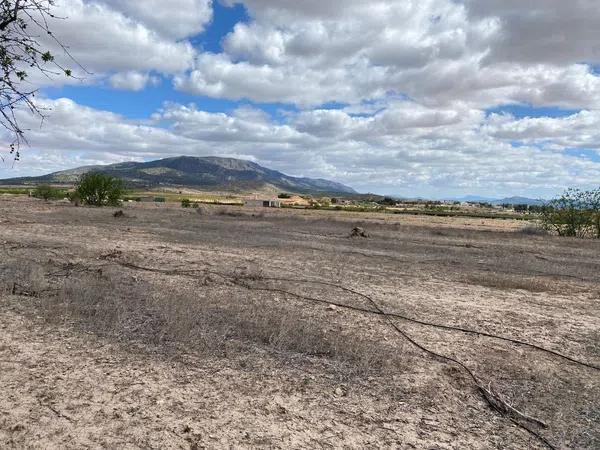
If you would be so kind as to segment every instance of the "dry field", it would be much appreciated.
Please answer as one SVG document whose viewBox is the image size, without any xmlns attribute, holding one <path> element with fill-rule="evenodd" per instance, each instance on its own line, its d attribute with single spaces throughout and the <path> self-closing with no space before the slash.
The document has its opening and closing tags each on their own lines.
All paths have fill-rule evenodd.
<svg viewBox="0 0 600 450">
<path fill-rule="evenodd" d="M 519 449 L 568 448 L 600 448 L 600 242 L 573 240 L 522 232 L 523 223 L 507 221 L 214 207 L 196 210 L 164 205 L 126 205 L 123 217 L 113 218 L 114 209 L 75 208 L 68 205 L 7 196 L 0 200 L 0 448 L 283 448 Z M 365 228 L 369 238 L 348 238 L 353 226 Z"/>
</svg>

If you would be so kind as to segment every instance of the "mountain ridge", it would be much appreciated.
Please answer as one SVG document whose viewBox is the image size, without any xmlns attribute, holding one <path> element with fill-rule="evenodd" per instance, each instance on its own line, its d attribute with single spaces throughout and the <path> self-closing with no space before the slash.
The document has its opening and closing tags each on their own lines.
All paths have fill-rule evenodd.
<svg viewBox="0 0 600 450">
<path fill-rule="evenodd" d="M 497 199 L 497 198 L 486 197 L 474 195 L 468 195 L 463 197 L 449 198 L 448 200 L 477 203 L 478 202 L 489 203 L 493 205 L 512 204 L 523 204 L 539 206 L 543 205 L 548 201 L 543 199 L 536 199 L 520 196 L 514 196 Z"/>
<path fill-rule="evenodd" d="M 21 177 L 0 180 L 0 184 L 36 184 L 43 183 L 74 184 L 82 174 L 93 171 L 97 171 L 123 179 L 129 186 L 149 188 L 164 186 L 182 186 L 206 189 L 239 191 L 250 190 L 287 191 L 301 193 L 334 193 L 357 194 L 355 190 L 341 183 L 320 178 L 294 177 L 275 170 L 269 169 L 251 161 L 239 159 L 214 156 L 201 157 L 187 156 L 178 156 L 145 162 L 127 162 L 104 165 L 83 166 L 34 177 Z"/>
</svg>

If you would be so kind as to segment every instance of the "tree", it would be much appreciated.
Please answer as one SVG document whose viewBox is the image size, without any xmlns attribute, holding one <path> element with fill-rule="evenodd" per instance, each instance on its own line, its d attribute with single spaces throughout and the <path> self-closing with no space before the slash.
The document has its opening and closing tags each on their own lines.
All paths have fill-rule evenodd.
<svg viewBox="0 0 600 450">
<path fill-rule="evenodd" d="M 527 204 L 514 204 L 513 207 L 514 211 L 519 212 L 525 213 L 526 212 L 530 209 L 529 208 Z"/>
<path fill-rule="evenodd" d="M 0 125 L 6 129 L 12 137 L 10 148 L 10 154 L 18 161 L 20 144 L 26 142 L 24 131 L 20 126 L 15 112 L 18 107 L 22 105 L 32 113 L 43 119 L 42 110 L 37 106 L 33 99 L 37 91 L 26 84 L 26 80 L 30 71 L 38 71 L 48 77 L 61 74 L 69 77 L 73 77 L 72 71 L 56 61 L 54 56 L 47 48 L 43 47 L 40 41 L 40 36 L 47 36 L 74 62 L 65 46 L 60 43 L 49 28 L 49 21 L 57 17 L 51 12 L 56 0 L 0 0 Z"/>
<path fill-rule="evenodd" d="M 81 201 L 88 205 L 97 206 L 115 206 L 119 204 L 124 193 L 124 189 L 122 180 L 110 176 L 99 172 L 90 172 L 81 176 L 76 191 Z"/>
<path fill-rule="evenodd" d="M 383 196 L 385 197 L 377 202 L 378 203 L 381 205 L 390 206 L 395 206 L 397 202 L 394 198 L 387 196 Z"/>
<path fill-rule="evenodd" d="M 590 191 L 586 191 L 584 194 L 584 200 L 589 216 L 589 220 L 592 230 L 592 232 L 595 238 L 600 239 L 600 187 L 598 189 Z"/>
<path fill-rule="evenodd" d="M 46 201 L 56 198 L 60 197 L 61 191 L 48 185 L 38 185 L 34 191 L 33 195 L 38 198 L 40 198 Z"/>
<path fill-rule="evenodd" d="M 600 189 L 588 191 L 584 191 L 577 189 L 568 189 L 559 197 L 550 201 L 541 208 L 541 218 L 544 228 L 554 231 L 560 236 L 581 237 L 591 237 L 600 238 Z"/>
</svg>

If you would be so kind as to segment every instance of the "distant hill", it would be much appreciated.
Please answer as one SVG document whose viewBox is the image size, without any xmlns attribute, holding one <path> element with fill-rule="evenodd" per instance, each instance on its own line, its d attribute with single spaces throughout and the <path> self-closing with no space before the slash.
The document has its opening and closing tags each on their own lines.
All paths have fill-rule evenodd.
<svg viewBox="0 0 600 450">
<path fill-rule="evenodd" d="M 453 200 L 463 202 L 486 202 L 490 203 L 496 201 L 496 199 L 492 198 L 474 195 L 468 195 L 466 196 L 454 198 L 450 198 L 449 200 Z"/>
<path fill-rule="evenodd" d="M 512 205 L 523 204 L 531 205 L 540 206 L 546 203 L 546 201 L 542 199 L 536 199 L 525 197 L 516 196 L 499 199 L 492 198 L 472 195 L 461 197 L 448 199 L 457 201 L 466 202 L 479 203 L 477 202 L 485 203 L 489 203 L 493 205 L 512 204 Z"/>
<path fill-rule="evenodd" d="M 520 204 L 525 204 L 531 206 L 541 206 L 545 204 L 547 200 L 529 198 L 525 197 L 515 196 L 513 197 L 509 197 L 498 200 L 494 200 L 492 203 L 496 205 L 509 204 L 515 205 Z"/>
<path fill-rule="evenodd" d="M 86 166 L 35 177 L 25 177 L 0 180 L 0 184 L 9 185 L 17 185 L 47 183 L 58 184 L 74 184 L 82 174 L 92 171 L 97 171 L 122 179 L 130 186 L 140 188 L 151 188 L 171 186 L 189 187 L 208 190 L 243 191 L 280 191 L 302 193 L 357 194 L 354 189 L 339 183 L 323 179 L 303 178 L 289 176 L 277 171 L 266 168 L 250 161 L 231 158 L 182 156 L 146 162 L 129 162 L 100 166 Z"/>
</svg>

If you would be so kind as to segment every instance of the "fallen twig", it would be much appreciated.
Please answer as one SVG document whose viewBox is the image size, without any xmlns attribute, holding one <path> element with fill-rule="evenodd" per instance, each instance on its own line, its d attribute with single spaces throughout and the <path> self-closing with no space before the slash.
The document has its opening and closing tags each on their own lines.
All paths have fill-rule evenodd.
<svg viewBox="0 0 600 450">
<path fill-rule="evenodd" d="M 536 418 L 530 416 L 520 411 L 515 408 L 498 393 L 494 391 L 492 387 L 490 381 L 487 388 L 480 386 L 480 388 L 484 394 L 488 398 L 488 402 L 496 404 L 498 409 L 502 410 L 506 414 L 512 414 L 522 419 L 536 424 L 544 428 L 547 428 L 547 424 L 540 420 Z"/>
</svg>

